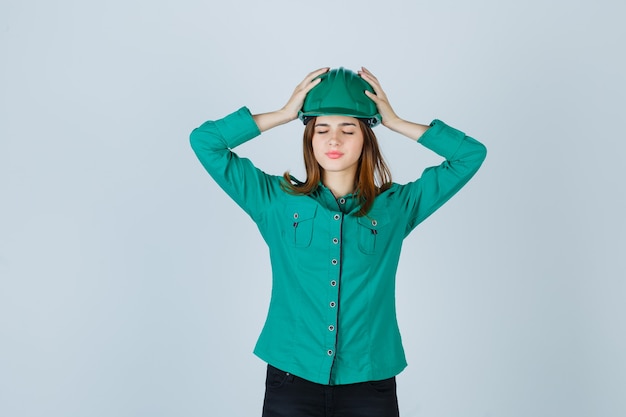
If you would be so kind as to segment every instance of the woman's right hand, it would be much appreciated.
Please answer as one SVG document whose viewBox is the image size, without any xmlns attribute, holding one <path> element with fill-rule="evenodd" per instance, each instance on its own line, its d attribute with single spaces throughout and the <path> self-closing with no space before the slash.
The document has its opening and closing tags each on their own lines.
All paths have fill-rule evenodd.
<svg viewBox="0 0 626 417">
<path fill-rule="evenodd" d="M 295 89 L 292 95 L 286 104 L 279 110 L 273 112 L 253 115 L 254 120 L 261 132 L 268 130 L 279 125 L 284 124 L 296 119 L 300 110 L 303 106 L 304 100 L 309 91 L 321 81 L 318 76 L 328 71 L 331 68 L 325 67 L 309 73 L 306 77 Z"/>
<path fill-rule="evenodd" d="M 321 80 L 319 76 L 329 71 L 330 67 L 324 67 L 309 73 L 302 82 L 298 84 L 289 100 L 281 110 L 289 119 L 289 121 L 294 120 L 298 117 L 298 114 L 302 107 L 306 96 L 310 90 L 316 86 Z"/>
</svg>

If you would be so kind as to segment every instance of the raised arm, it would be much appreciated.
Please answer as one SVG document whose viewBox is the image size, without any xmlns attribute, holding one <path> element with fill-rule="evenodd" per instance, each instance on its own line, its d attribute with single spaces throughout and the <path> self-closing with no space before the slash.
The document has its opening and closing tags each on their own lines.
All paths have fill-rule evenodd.
<svg viewBox="0 0 626 417">
<path fill-rule="evenodd" d="M 382 118 L 382 124 L 392 130 L 417 141 L 446 159 L 438 166 L 430 167 L 423 171 L 421 177 L 415 181 L 405 185 L 398 192 L 405 204 L 404 208 L 408 221 L 406 234 L 440 207 L 465 185 L 477 171 L 486 157 L 486 149 L 484 145 L 472 138 L 438 120 L 433 121 L 429 126 L 411 122 L 400 118 L 393 110 L 386 95 L 375 76 L 368 69 L 363 68 L 358 74 L 371 85 L 375 93 L 365 91 L 366 95 L 374 101 Z"/>
<path fill-rule="evenodd" d="M 261 221 L 267 205 L 272 203 L 282 177 L 269 175 L 256 168 L 249 159 L 240 157 L 231 149 L 257 136 L 262 132 L 296 119 L 307 93 L 321 81 L 317 77 L 329 69 L 322 68 L 310 73 L 296 88 L 287 103 L 277 111 L 261 114 L 253 115 L 244 107 L 222 119 L 206 122 L 194 130 L 190 137 L 191 145 L 201 163 L 222 189 L 256 221 Z"/>
<path fill-rule="evenodd" d="M 298 117 L 298 112 L 302 107 L 305 98 L 308 92 L 321 81 L 318 76 L 328 71 L 328 66 L 309 73 L 306 77 L 295 89 L 292 95 L 284 107 L 276 111 L 272 112 L 254 115 L 253 118 L 259 129 L 262 132 L 294 120 Z"/>
</svg>

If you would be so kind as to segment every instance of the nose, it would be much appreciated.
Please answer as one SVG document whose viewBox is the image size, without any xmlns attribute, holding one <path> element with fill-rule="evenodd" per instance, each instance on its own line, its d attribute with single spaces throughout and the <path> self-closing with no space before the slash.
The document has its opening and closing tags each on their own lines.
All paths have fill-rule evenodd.
<svg viewBox="0 0 626 417">
<path fill-rule="evenodd" d="M 337 130 L 335 129 L 331 129 L 330 131 L 328 143 L 331 145 L 338 145 L 340 142 L 339 136 Z"/>
</svg>

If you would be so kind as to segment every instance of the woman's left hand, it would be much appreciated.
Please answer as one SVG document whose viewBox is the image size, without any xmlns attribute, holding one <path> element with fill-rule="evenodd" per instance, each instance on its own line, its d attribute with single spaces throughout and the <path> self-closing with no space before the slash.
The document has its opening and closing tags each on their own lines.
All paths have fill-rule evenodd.
<svg viewBox="0 0 626 417">
<path fill-rule="evenodd" d="M 358 73 L 363 79 L 369 83 L 374 90 L 375 94 L 367 90 L 364 92 L 368 97 L 374 101 L 382 118 L 382 124 L 386 127 L 394 131 L 402 134 L 417 141 L 429 127 L 428 126 L 407 121 L 398 117 L 392 108 L 385 93 L 382 89 L 378 80 L 370 71 L 363 67 Z"/>
<path fill-rule="evenodd" d="M 387 127 L 393 125 L 399 118 L 394 111 L 391 106 L 385 93 L 380 85 L 380 83 L 372 73 L 364 67 L 357 73 L 370 84 L 374 91 L 374 94 L 367 90 L 366 89 L 365 94 L 374 101 L 382 118 L 382 124 Z"/>
</svg>

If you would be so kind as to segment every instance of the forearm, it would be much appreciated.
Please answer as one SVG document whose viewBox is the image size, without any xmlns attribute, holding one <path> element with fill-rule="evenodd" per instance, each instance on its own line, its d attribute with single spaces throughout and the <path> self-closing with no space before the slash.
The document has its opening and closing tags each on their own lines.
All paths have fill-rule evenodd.
<svg viewBox="0 0 626 417">
<path fill-rule="evenodd" d="M 302 107 L 305 97 L 310 90 L 318 84 L 321 80 L 318 76 L 328 71 L 329 67 L 325 67 L 312 72 L 297 86 L 289 100 L 281 109 L 276 111 L 267 113 L 254 115 L 253 118 L 259 129 L 262 132 L 294 120 L 298 117 L 298 112 Z"/>
<path fill-rule="evenodd" d="M 283 109 L 277 111 L 266 113 L 261 114 L 257 114 L 252 116 L 260 131 L 263 132 L 280 125 L 285 124 L 297 118 L 297 112 L 294 118 L 294 115 L 289 113 Z"/>
<path fill-rule="evenodd" d="M 418 140 L 429 128 L 429 126 L 412 122 L 395 117 L 394 119 L 387 121 L 383 119 L 383 125 L 393 131 L 397 133 L 401 134 L 414 140 Z"/>
</svg>

